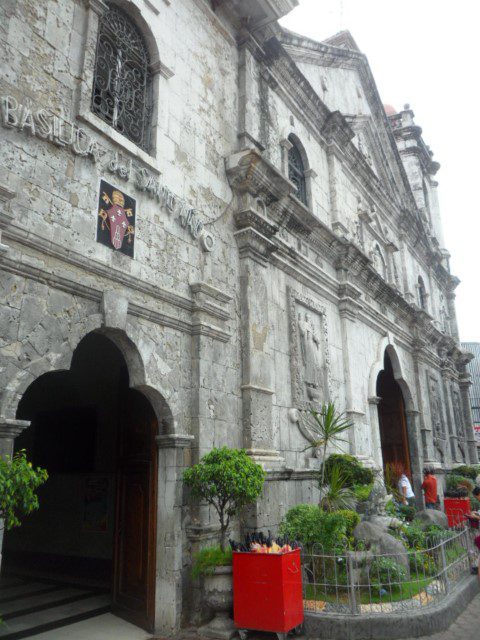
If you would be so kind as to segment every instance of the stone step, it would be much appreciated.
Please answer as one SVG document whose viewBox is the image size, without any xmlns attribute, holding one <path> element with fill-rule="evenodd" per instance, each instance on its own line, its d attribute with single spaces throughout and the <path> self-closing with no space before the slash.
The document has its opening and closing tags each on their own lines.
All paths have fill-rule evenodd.
<svg viewBox="0 0 480 640">
<path fill-rule="evenodd" d="M 31 613 L 47 608 L 58 605 L 89 597 L 93 595 L 91 590 L 83 590 L 76 588 L 71 588 L 65 587 L 52 590 L 46 593 L 34 594 L 22 597 L 0 604 L 0 616 L 4 621 L 14 617 Z"/>
<path fill-rule="evenodd" d="M 18 598 L 22 598 L 38 594 L 56 590 L 61 588 L 60 586 L 49 583 L 41 582 L 22 582 L 24 583 L 0 589 L 0 613 L 2 609 L 2 603 Z"/>
<path fill-rule="evenodd" d="M 0 627 L 0 640 L 18 640 L 61 627 L 110 611 L 111 605 L 110 594 L 100 594 L 88 595 L 62 604 L 53 603 L 49 606 L 5 620 Z"/>
</svg>

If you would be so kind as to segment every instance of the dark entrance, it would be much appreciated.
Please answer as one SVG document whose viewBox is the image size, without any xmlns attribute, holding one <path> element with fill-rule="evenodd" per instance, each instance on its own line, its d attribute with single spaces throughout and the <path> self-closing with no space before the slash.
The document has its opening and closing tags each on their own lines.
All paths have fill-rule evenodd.
<svg viewBox="0 0 480 640">
<path fill-rule="evenodd" d="M 404 400 L 400 386 L 394 377 L 392 363 L 387 350 L 384 357 L 384 369 L 378 374 L 376 393 L 381 398 L 378 409 L 381 444 L 384 468 L 389 464 L 393 464 L 397 467 L 401 465 L 405 468 L 407 475 L 411 477 L 410 451 L 408 439 Z"/>
<path fill-rule="evenodd" d="M 21 527 L 6 533 L 3 548 L 3 575 L 42 584 L 46 579 L 53 585 L 67 585 L 74 596 L 74 589 L 81 589 L 84 609 L 90 593 L 103 594 L 103 603 L 120 616 L 152 632 L 154 624 L 154 612 L 157 456 L 155 443 L 157 420 L 149 401 L 139 392 L 129 388 L 128 371 L 122 354 L 112 341 L 100 334 L 92 333 L 84 338 L 75 351 L 70 370 L 42 375 L 28 388 L 19 404 L 17 418 L 31 421 L 31 426 L 15 440 L 15 449 L 25 449 L 35 465 L 46 467 L 50 478 L 39 493 L 40 509 L 25 520 Z M 54 607 L 55 599 L 52 594 L 48 600 Z"/>
</svg>

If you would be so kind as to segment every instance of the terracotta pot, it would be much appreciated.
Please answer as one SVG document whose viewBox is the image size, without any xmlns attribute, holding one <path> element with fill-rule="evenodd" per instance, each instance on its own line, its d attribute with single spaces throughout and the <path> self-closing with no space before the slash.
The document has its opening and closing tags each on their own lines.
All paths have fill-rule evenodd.
<svg viewBox="0 0 480 640">
<path fill-rule="evenodd" d="M 229 640 L 235 634 L 236 630 L 230 615 L 233 604 L 232 567 L 230 566 L 215 567 L 214 574 L 204 576 L 204 585 L 203 589 L 205 602 L 214 613 L 214 618 L 206 625 L 199 629 L 199 634 L 208 637 Z"/>
</svg>

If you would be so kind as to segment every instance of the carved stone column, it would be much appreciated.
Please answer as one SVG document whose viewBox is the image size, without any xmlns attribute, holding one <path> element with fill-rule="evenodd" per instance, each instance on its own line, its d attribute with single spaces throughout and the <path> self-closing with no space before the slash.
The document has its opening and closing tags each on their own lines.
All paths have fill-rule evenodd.
<svg viewBox="0 0 480 640">
<path fill-rule="evenodd" d="M 421 486 L 423 478 L 421 460 L 419 448 L 419 437 L 417 422 L 419 411 L 415 410 L 406 410 L 406 423 L 410 452 L 412 477 L 413 483 L 413 488 L 415 495 L 415 504 L 418 509 L 423 509 L 423 500 Z"/>
<path fill-rule="evenodd" d="M 459 458 L 458 443 L 457 445 L 458 438 L 451 401 L 450 392 L 449 393 L 451 378 L 450 371 L 447 363 L 444 361 L 443 365 L 441 368 L 442 390 L 447 421 L 447 428 L 449 444 L 450 444 L 448 457 L 449 457 L 452 463 L 463 461 Z"/>
<path fill-rule="evenodd" d="M 197 282 L 190 285 L 192 296 L 192 402 L 192 432 L 196 437 L 195 447 L 193 453 L 195 462 L 211 449 L 214 444 L 215 422 L 215 407 L 212 400 L 212 391 L 219 383 L 216 381 L 212 358 L 216 350 L 215 342 L 228 342 L 231 336 L 227 329 L 227 323 L 230 318 L 230 304 L 232 299 L 230 295 L 204 282 Z M 228 443 L 223 443 L 217 443 L 220 446 Z"/>
<path fill-rule="evenodd" d="M 377 396 L 368 397 L 370 423 L 372 440 L 373 456 L 376 468 L 381 469 L 383 468 L 383 461 L 380 431 L 379 417 L 378 412 L 378 406 L 381 402 L 381 398 Z"/>
<path fill-rule="evenodd" d="M 271 330 L 268 311 L 269 304 L 268 257 L 275 247 L 266 235 L 262 234 L 258 228 L 262 220 L 256 220 L 256 212 L 251 212 L 250 226 L 243 228 L 243 222 L 237 216 L 237 223 L 242 227 L 235 233 L 240 255 L 240 289 L 242 316 L 241 321 L 242 345 L 242 394 L 244 446 L 254 458 L 260 461 L 272 461 L 279 458 L 273 439 L 272 401 L 274 364 L 270 334 Z M 270 233 L 274 230 L 267 224 L 262 224 L 264 233 Z M 257 229 L 252 225 L 256 223 Z"/>
<path fill-rule="evenodd" d="M 356 364 L 353 359 L 355 351 L 352 347 L 355 342 L 354 336 L 358 312 L 361 307 L 359 300 L 361 296 L 360 290 L 347 281 L 348 273 L 339 265 L 337 272 L 342 280 L 339 286 L 339 310 L 342 341 L 342 351 L 345 388 L 345 412 L 354 427 L 349 431 L 350 447 L 350 453 L 363 459 L 370 459 L 372 454 L 371 448 L 365 441 L 369 439 L 365 426 L 364 399 L 355 394 L 352 382 L 356 368 Z"/>
<path fill-rule="evenodd" d="M 156 437 L 158 449 L 157 532 L 157 542 L 155 606 L 155 632 L 164 636 L 177 633 L 180 629 L 183 597 L 182 589 L 183 565 L 182 550 L 184 546 L 182 522 L 183 488 L 183 470 L 191 464 L 191 447 L 194 437 L 186 434 L 167 434 Z"/>
<path fill-rule="evenodd" d="M 457 320 L 456 316 L 455 299 L 456 298 L 455 289 L 458 285 L 460 281 L 459 279 L 451 275 L 446 296 L 449 318 L 450 330 L 452 337 L 454 337 L 456 342 L 459 343 L 459 336 Z"/>
<path fill-rule="evenodd" d="M 470 374 L 466 372 L 460 373 L 459 387 L 462 404 L 462 408 L 468 453 L 469 461 L 470 464 L 478 464 L 479 459 L 473 426 L 473 418 L 471 409 L 469 389 L 472 384 Z"/>
<path fill-rule="evenodd" d="M 435 459 L 433 447 L 433 437 L 431 424 L 428 424 L 426 420 L 426 408 L 428 400 L 422 392 L 422 388 L 420 378 L 420 364 L 425 354 L 425 341 L 420 338 L 414 339 L 414 346 L 412 354 L 414 369 L 415 384 L 419 417 L 418 424 L 422 456 L 424 463 L 434 463 Z M 420 454 L 420 449 L 416 443 L 418 454 Z"/>
<path fill-rule="evenodd" d="M 14 441 L 17 436 L 21 434 L 24 429 L 30 426 L 30 421 L 11 419 L 0 417 L 0 456 L 12 456 L 14 448 Z M 0 521 L 0 549 L 3 549 L 3 534 L 4 536 L 3 522 Z M 1 569 L 2 558 L 2 554 L 0 554 L 0 567 Z"/>
<path fill-rule="evenodd" d="M 269 291 L 271 283 L 269 276 L 270 255 L 278 249 L 273 239 L 279 228 L 267 218 L 267 204 L 273 202 L 284 201 L 295 189 L 293 184 L 255 149 L 246 149 L 227 158 L 227 174 L 230 184 L 236 195 L 235 232 L 240 261 L 241 332 L 242 354 L 242 402 L 244 446 L 255 459 L 270 466 L 281 461 L 274 442 L 272 407 L 274 363 L 269 312 Z"/>
</svg>

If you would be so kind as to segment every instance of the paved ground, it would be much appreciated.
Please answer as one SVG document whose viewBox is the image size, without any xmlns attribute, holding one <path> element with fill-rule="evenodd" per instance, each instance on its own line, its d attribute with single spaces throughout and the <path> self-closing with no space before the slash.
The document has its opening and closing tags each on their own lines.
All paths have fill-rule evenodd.
<svg viewBox="0 0 480 640">
<path fill-rule="evenodd" d="M 106 614 L 77 623 L 61 629 L 34 636 L 35 640 L 145 640 L 150 639 L 151 635 L 130 624 L 110 614 Z M 480 638 L 480 595 L 478 593 L 466 609 L 448 630 L 437 634 L 408 640 L 476 640 Z M 194 633 L 186 631 L 179 640 L 194 640 Z M 275 636 L 268 634 L 263 634 L 263 638 L 269 638 L 275 640 Z"/>
<path fill-rule="evenodd" d="M 430 636 L 424 636 L 412 640 L 477 640 L 480 636 L 480 594 L 477 594 L 465 610 L 447 630 Z"/>
</svg>

